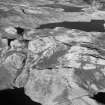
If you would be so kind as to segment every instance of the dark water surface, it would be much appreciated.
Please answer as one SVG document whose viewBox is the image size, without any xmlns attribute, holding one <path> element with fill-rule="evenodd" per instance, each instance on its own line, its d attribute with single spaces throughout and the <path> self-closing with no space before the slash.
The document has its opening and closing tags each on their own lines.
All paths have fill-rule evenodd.
<svg viewBox="0 0 105 105">
<path fill-rule="evenodd" d="M 9 90 L 0 91 L 0 104 L 3 105 L 41 105 L 41 104 L 33 102 L 29 97 L 24 94 L 24 89 L 22 88 L 20 89 L 16 89 L 12 90 L 8 89 Z"/>
<path fill-rule="evenodd" d="M 90 22 L 66 22 L 68 21 L 63 22 L 53 23 L 43 24 L 36 28 L 39 29 L 53 29 L 57 27 L 63 27 L 69 29 L 76 29 L 88 32 L 105 32 L 104 26 L 103 26 L 105 22 L 104 20 L 93 20 Z"/>
<path fill-rule="evenodd" d="M 49 4 L 47 5 L 43 5 L 39 7 L 47 7 L 57 9 L 63 9 L 63 12 L 84 12 L 82 9 L 84 8 L 73 6 L 69 6 L 61 4 Z"/>
</svg>

